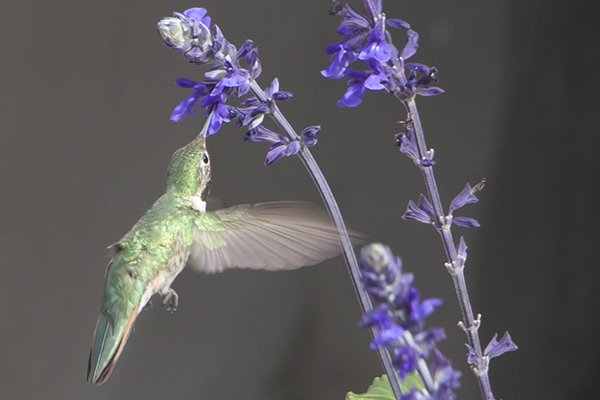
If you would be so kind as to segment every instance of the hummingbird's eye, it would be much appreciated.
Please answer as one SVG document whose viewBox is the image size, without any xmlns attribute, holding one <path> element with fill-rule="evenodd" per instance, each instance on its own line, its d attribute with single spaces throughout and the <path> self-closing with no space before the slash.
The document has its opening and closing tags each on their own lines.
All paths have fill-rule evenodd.
<svg viewBox="0 0 600 400">
<path fill-rule="evenodd" d="M 204 164 L 208 164 L 209 160 L 207 155 L 205 152 L 203 155 L 203 162 Z"/>
</svg>

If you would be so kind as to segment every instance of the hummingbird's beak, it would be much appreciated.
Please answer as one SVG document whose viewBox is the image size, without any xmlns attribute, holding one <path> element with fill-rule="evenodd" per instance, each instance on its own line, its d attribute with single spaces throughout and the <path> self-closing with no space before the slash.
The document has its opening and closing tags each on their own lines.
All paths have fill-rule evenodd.
<svg viewBox="0 0 600 400">
<path fill-rule="evenodd" d="M 138 311 L 134 309 L 126 320 L 116 321 L 108 314 L 101 313 L 97 323 L 89 358 L 87 379 L 89 383 L 100 385 L 107 381 L 122 351 L 132 329 Z"/>
</svg>

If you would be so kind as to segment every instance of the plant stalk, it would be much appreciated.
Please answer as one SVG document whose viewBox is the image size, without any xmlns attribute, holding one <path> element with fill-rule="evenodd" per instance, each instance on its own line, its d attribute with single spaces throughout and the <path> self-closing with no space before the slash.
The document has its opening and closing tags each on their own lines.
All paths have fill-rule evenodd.
<svg viewBox="0 0 600 400">
<path fill-rule="evenodd" d="M 365 314 L 372 310 L 373 306 L 370 298 L 362 283 L 360 270 L 358 264 L 349 235 L 337 203 L 329 185 L 312 154 L 306 146 L 303 146 L 298 154 L 317 188 L 330 215 L 338 231 L 343 256 L 345 261 L 356 293 L 363 313 Z M 291 140 L 299 140 L 299 136 L 274 102 L 270 102 L 265 93 L 255 80 L 250 80 L 250 89 L 260 101 L 271 106 L 271 116 L 274 120 L 287 134 Z M 396 399 L 400 400 L 402 396 L 402 391 L 399 377 L 394 368 L 391 357 L 387 350 L 379 347 L 378 352 Z M 377 332 L 375 328 L 370 329 L 371 334 L 374 338 Z"/>
<path fill-rule="evenodd" d="M 477 355 L 479 361 L 477 366 L 470 365 L 476 376 L 484 400 L 494 400 L 488 373 L 488 359 L 483 355 L 478 330 L 480 322 L 479 317 L 475 319 L 469 297 L 464 274 L 464 268 L 459 268 L 455 274 L 450 274 L 452 278 L 462 315 L 462 322 L 461 326 L 467 335 L 468 343 Z M 447 223 L 447 218 L 442 205 L 434 173 L 432 166 L 421 165 L 420 168 L 423 174 L 428 195 L 433 207 L 436 220 L 434 226 L 440 236 L 446 255 L 447 265 L 451 265 L 458 261 L 458 252 L 451 230 L 451 225 Z M 408 109 L 409 119 L 413 126 L 420 158 L 424 160 L 427 150 L 425 137 L 414 97 L 404 102 Z"/>
</svg>

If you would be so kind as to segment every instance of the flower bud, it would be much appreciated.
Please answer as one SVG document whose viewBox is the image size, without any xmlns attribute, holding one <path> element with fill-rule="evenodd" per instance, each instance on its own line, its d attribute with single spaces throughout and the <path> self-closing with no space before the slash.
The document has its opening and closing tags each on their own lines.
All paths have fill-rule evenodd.
<svg viewBox="0 0 600 400">
<path fill-rule="evenodd" d="M 157 25 L 158 30 L 162 38 L 166 45 L 175 49 L 176 50 L 186 52 L 190 50 L 192 46 L 191 45 L 193 39 L 192 34 L 192 26 L 188 21 L 175 17 L 165 17 L 160 20 Z"/>
</svg>

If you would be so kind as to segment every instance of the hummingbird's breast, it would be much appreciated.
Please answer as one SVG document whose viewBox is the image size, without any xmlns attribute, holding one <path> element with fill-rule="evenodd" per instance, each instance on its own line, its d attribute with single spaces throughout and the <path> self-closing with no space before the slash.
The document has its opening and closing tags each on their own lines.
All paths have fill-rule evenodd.
<svg viewBox="0 0 600 400">
<path fill-rule="evenodd" d="M 154 294 L 159 294 L 163 295 L 167 293 L 173 281 L 182 271 L 186 264 L 191 252 L 191 248 L 185 244 L 182 238 L 178 238 L 175 243 L 172 255 L 162 268 L 159 269 L 156 274 L 149 283 L 144 293 L 140 308 L 137 312 L 140 312 L 148 302 Z"/>
</svg>

